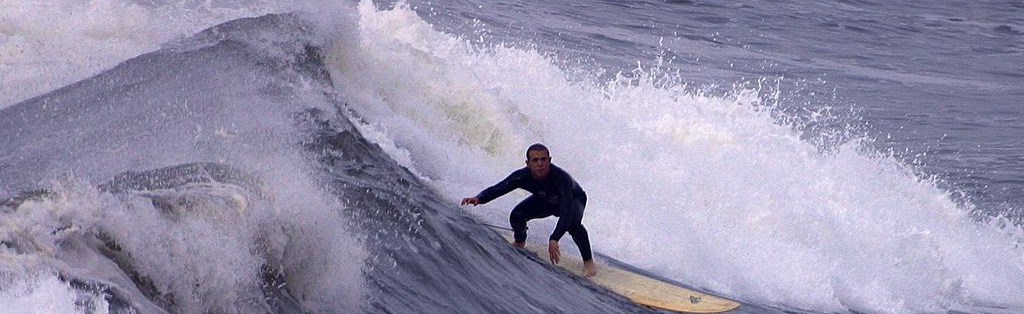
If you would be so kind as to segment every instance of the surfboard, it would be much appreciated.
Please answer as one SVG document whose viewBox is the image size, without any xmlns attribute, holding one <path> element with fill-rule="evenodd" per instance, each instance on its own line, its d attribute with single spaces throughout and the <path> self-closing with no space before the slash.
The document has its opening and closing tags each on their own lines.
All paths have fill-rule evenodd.
<svg viewBox="0 0 1024 314">
<path fill-rule="evenodd" d="M 639 304 L 654 308 L 687 313 L 718 313 L 730 311 L 738 308 L 740 304 L 734 301 L 689 289 L 635 272 L 608 264 L 597 263 L 597 275 L 587 278 L 592 282 Z M 583 268 L 582 258 L 572 254 L 563 249 L 558 266 L 576 275 L 581 276 Z M 546 244 L 542 244 L 527 242 L 525 249 L 539 258 L 543 261 L 550 261 Z M 514 241 L 511 234 L 496 231 L 510 243 Z"/>
</svg>

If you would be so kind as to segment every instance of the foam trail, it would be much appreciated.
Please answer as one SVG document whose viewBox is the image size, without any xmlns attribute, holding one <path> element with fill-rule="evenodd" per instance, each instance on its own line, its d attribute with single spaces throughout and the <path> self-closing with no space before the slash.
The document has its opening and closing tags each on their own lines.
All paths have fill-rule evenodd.
<svg viewBox="0 0 1024 314">
<path fill-rule="evenodd" d="M 675 279 L 756 303 L 829 312 L 853 310 L 874 313 L 940 312 L 979 304 L 1024 308 L 1018 296 L 1024 294 L 1024 250 L 1013 240 L 1022 230 L 976 223 L 942 190 L 893 159 L 865 151 L 854 141 L 826 153 L 803 141 L 793 127 L 775 122 L 759 90 L 739 89 L 725 96 L 710 96 L 685 87 L 685 79 L 643 69 L 602 84 L 563 69 L 537 52 L 509 47 L 474 48 L 468 42 L 436 31 L 406 6 L 381 11 L 365 0 L 359 5 L 360 35 L 332 51 L 332 72 L 356 113 L 365 120 L 364 130 L 391 153 L 453 200 L 479 191 L 522 164 L 522 151 L 530 142 L 541 141 L 551 146 L 554 162 L 569 170 L 587 190 L 591 199 L 585 220 L 597 250 Z M 494 221 L 502 221 L 518 197 L 506 197 L 475 211 Z M 532 230 L 550 230 L 550 220 Z"/>
</svg>

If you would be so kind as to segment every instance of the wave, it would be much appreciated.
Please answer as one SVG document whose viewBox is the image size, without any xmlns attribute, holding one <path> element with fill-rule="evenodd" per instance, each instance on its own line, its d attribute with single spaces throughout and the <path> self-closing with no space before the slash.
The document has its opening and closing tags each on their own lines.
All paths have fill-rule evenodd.
<svg viewBox="0 0 1024 314">
<path fill-rule="evenodd" d="M 779 121 L 770 90 L 743 87 L 722 95 L 687 86 L 684 74 L 665 74 L 658 68 L 641 68 L 606 81 L 535 50 L 500 44 L 482 47 L 438 31 L 405 5 L 382 10 L 365 1 L 333 21 L 329 16 L 271 15 L 233 20 L 126 61 L 103 73 L 0 110 L 0 147 L 10 148 L 0 155 L 0 195 L 7 197 L 0 234 L 0 299 L 26 309 L 48 298 L 61 313 L 129 312 L 156 313 L 324 313 L 328 312 L 447 313 L 650 312 L 525 257 L 475 220 L 502 221 L 518 197 L 511 195 L 472 211 L 455 209 L 456 198 L 473 194 L 521 165 L 524 146 L 540 140 L 552 148 L 553 160 L 575 176 L 591 196 L 586 221 L 597 251 L 671 279 L 745 301 L 744 313 L 778 313 L 783 311 L 901 313 L 962 311 L 984 313 L 1024 308 L 1013 296 L 1023 294 L 1022 231 L 1011 224 L 979 223 L 942 188 L 891 157 L 873 153 L 854 140 L 824 151 L 803 139 L 799 128 Z M 551 228 L 553 221 L 539 221 L 532 230 Z"/>
<path fill-rule="evenodd" d="M 552 150 L 553 161 L 574 174 L 591 196 L 585 223 L 591 231 L 596 250 L 676 280 L 755 303 L 825 312 L 915 313 L 948 311 L 980 305 L 1023 306 L 1011 296 L 1024 294 L 1021 229 L 1008 224 L 978 222 L 943 189 L 890 156 L 874 153 L 855 139 L 825 150 L 803 139 L 799 128 L 780 121 L 774 108 L 778 94 L 771 90 L 739 87 L 721 96 L 686 85 L 685 73 L 665 73 L 659 68 L 640 68 L 603 82 L 586 70 L 567 68 L 555 56 L 507 45 L 473 46 L 470 41 L 437 31 L 407 7 L 379 10 L 365 1 L 359 7 L 359 37 L 332 50 L 327 64 L 356 113 L 366 121 L 361 128 L 407 167 L 423 177 L 452 201 L 488 186 L 522 164 L 523 149 L 533 142 L 545 142 Z M 518 197 L 507 197 L 475 213 L 493 222 L 501 222 Z"/>
<path fill-rule="evenodd" d="M 3 309 L 24 312 L 41 303 L 52 304 L 58 313 L 186 313 L 491 312 L 544 313 L 572 309 L 600 313 L 648 311 L 527 259 L 488 229 L 461 213 L 361 134 L 350 120 L 350 111 L 332 88 L 333 81 L 322 62 L 323 33 L 336 34 L 295 15 L 269 15 L 231 21 L 125 62 L 106 72 L 1 110 L 0 128 L 13 131 L 0 136 L 4 148 L 0 177 L 5 198 L 0 229 L 0 298 L 18 306 Z"/>
</svg>

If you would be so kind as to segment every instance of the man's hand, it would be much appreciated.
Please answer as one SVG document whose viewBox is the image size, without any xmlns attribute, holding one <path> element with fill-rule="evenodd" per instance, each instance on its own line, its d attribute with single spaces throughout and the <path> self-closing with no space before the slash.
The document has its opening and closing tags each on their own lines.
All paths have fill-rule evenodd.
<svg viewBox="0 0 1024 314">
<path fill-rule="evenodd" d="M 560 251 L 558 241 L 554 240 L 549 240 L 549 244 L 548 251 L 550 259 L 553 264 L 558 264 L 560 260 Z"/>
<path fill-rule="evenodd" d="M 463 206 L 469 204 L 474 205 L 474 206 L 479 204 L 480 202 L 478 198 L 476 197 L 468 197 L 463 199 L 462 200 L 460 206 Z"/>
</svg>

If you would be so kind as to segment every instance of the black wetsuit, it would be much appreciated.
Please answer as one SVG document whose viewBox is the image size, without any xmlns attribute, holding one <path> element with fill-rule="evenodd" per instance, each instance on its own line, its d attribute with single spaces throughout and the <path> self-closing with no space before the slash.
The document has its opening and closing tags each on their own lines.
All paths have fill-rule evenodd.
<svg viewBox="0 0 1024 314">
<path fill-rule="evenodd" d="M 509 219 L 516 241 L 525 241 L 527 227 L 526 222 L 533 219 L 554 216 L 560 217 L 557 224 L 549 239 L 558 241 L 567 231 L 580 249 L 581 257 L 585 260 L 592 260 L 592 255 L 587 231 L 581 223 L 587 199 L 586 193 L 572 178 L 567 172 L 552 164 L 547 177 L 543 181 L 534 179 L 529 168 L 525 167 L 514 172 L 500 182 L 482 191 L 476 196 L 483 205 L 517 188 L 521 188 L 534 194 L 518 204 L 512 211 Z"/>
</svg>

